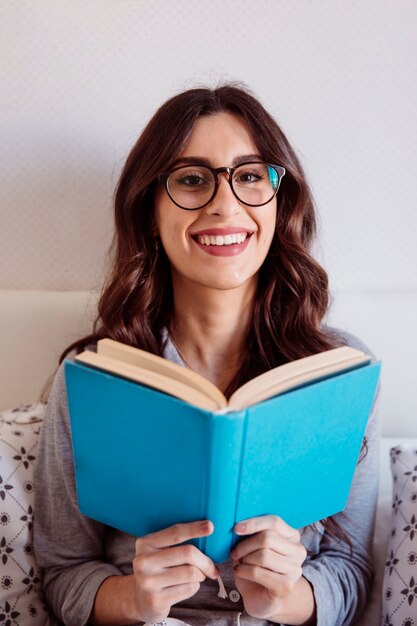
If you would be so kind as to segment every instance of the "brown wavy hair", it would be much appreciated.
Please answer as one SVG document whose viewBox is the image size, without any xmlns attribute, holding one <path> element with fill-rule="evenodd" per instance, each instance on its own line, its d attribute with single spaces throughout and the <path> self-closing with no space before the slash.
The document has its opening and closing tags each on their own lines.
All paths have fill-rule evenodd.
<svg viewBox="0 0 417 626">
<path fill-rule="evenodd" d="M 256 98 L 247 90 L 232 83 L 214 89 L 196 88 L 179 94 L 162 105 L 149 122 L 129 154 L 115 191 L 115 231 L 111 247 L 112 267 L 102 289 L 93 332 L 68 346 L 60 357 L 60 363 L 71 350 L 81 351 L 87 344 L 96 342 L 99 338 L 108 337 L 161 355 L 163 350 L 161 329 L 170 325 L 173 297 L 169 262 L 158 237 L 155 237 L 154 196 L 158 175 L 168 170 L 189 138 L 197 117 L 225 112 L 239 116 L 246 121 L 260 154 L 265 161 L 282 165 L 287 169 L 277 197 L 277 216 L 275 232 L 269 252 L 259 272 L 258 288 L 248 340 L 250 344 L 246 360 L 226 391 L 227 396 L 249 379 L 282 363 L 326 350 L 342 344 L 342 340 L 321 325 L 327 311 L 329 300 L 327 273 L 311 256 L 310 249 L 316 230 L 316 220 L 313 199 L 300 162 L 281 129 Z"/>
<path fill-rule="evenodd" d="M 173 309 L 173 296 L 169 261 L 155 232 L 154 195 L 158 176 L 170 168 L 190 136 L 198 117 L 226 112 L 238 116 L 246 122 L 261 156 L 267 162 L 278 164 L 287 168 L 277 198 L 277 216 L 275 232 L 268 255 L 259 271 L 258 287 L 246 343 L 248 347 L 245 358 L 225 392 L 226 397 L 251 378 L 283 363 L 320 352 L 344 344 L 343 340 L 322 324 L 329 302 L 328 279 L 324 270 L 311 255 L 311 245 L 316 232 L 316 219 L 313 199 L 300 162 L 286 137 L 276 122 L 248 89 L 236 84 L 225 84 L 214 89 L 195 88 L 172 97 L 159 108 L 145 128 L 128 156 L 115 191 L 114 203 L 115 231 L 110 250 L 111 269 L 102 289 L 92 333 L 70 344 L 61 355 L 59 363 L 74 349 L 78 353 L 104 336 L 161 355 L 164 350 L 162 328 L 169 328 Z M 350 543 L 344 532 L 331 517 L 322 522 L 331 534 Z"/>
</svg>

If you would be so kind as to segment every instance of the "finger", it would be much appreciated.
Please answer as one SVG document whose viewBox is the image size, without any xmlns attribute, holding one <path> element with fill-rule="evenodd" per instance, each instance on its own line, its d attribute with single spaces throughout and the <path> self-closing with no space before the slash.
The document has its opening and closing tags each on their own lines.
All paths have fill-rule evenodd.
<svg viewBox="0 0 417 626">
<path fill-rule="evenodd" d="M 261 549 L 246 556 L 238 562 L 239 564 L 254 565 L 264 568 L 283 575 L 296 573 L 299 569 L 300 563 L 289 559 L 273 551 L 266 549 Z"/>
<path fill-rule="evenodd" d="M 280 517 L 273 515 L 265 515 L 263 516 L 255 517 L 243 520 L 235 525 L 234 530 L 238 535 L 246 535 L 251 534 L 265 530 L 274 530 L 291 540 L 299 541 L 300 535 L 298 530 L 290 526 Z"/>
<path fill-rule="evenodd" d="M 162 590 L 162 589 L 174 587 L 180 585 L 199 582 L 198 583 L 203 582 L 206 578 L 205 574 L 198 568 L 192 565 L 187 564 L 166 569 L 156 576 L 152 578 L 153 583 L 155 587 Z"/>
<path fill-rule="evenodd" d="M 142 555 L 137 555 L 134 560 L 134 564 L 135 572 L 139 575 L 153 575 L 164 569 L 167 569 L 186 564 L 198 568 L 204 575 L 214 579 L 218 577 L 220 573 L 212 560 L 201 552 L 198 548 L 190 544 L 161 549 Z"/>
<path fill-rule="evenodd" d="M 188 540 L 205 536 L 212 534 L 214 527 L 211 521 L 205 520 L 186 523 L 179 523 L 165 529 L 144 536 L 137 539 L 136 546 L 145 544 L 145 545 L 156 549 L 168 547 L 182 543 Z"/>
<path fill-rule="evenodd" d="M 200 582 L 191 582 L 193 583 L 188 583 L 177 585 L 163 589 L 160 593 L 161 593 L 161 599 L 162 603 L 171 606 L 189 598 L 196 594 L 200 588 Z"/>
<path fill-rule="evenodd" d="M 215 580 L 220 575 L 220 571 L 212 560 L 193 545 L 189 544 L 184 545 L 163 550 L 163 552 L 169 552 L 166 567 L 173 567 L 185 564 L 198 568 L 204 575 Z"/>
<path fill-rule="evenodd" d="M 247 537 L 239 543 L 234 546 L 230 553 L 231 558 L 235 560 L 239 560 L 251 553 L 261 549 L 267 549 L 289 558 L 293 558 L 299 555 L 304 561 L 306 554 L 305 548 L 301 543 L 297 543 L 279 534 L 275 531 L 270 530 L 266 530 Z"/>
<path fill-rule="evenodd" d="M 293 574 L 282 574 L 255 565 L 239 564 L 235 569 L 235 576 L 244 579 L 254 582 L 268 589 L 271 594 L 279 596 L 283 593 L 289 593 L 302 574 L 301 569 Z"/>
</svg>

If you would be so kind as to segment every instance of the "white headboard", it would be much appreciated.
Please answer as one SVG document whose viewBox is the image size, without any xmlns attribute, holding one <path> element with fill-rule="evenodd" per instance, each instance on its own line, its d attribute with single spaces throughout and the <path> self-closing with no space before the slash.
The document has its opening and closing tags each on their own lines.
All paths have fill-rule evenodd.
<svg viewBox="0 0 417 626">
<path fill-rule="evenodd" d="M 58 365 L 58 359 L 64 348 L 77 339 L 90 332 L 95 311 L 96 297 L 92 292 L 80 291 L 4 290 L 0 290 L 0 410 L 14 407 L 21 403 L 28 403 L 36 401 L 44 384 Z"/>
<path fill-rule="evenodd" d="M 417 334 L 416 330 L 417 308 L 417 291 L 385 290 L 381 291 L 358 291 L 342 292 L 335 294 L 329 320 L 332 324 L 359 336 L 382 362 L 381 391 L 382 431 L 385 436 L 399 437 L 417 436 L 417 360 Z"/>
<path fill-rule="evenodd" d="M 95 312 L 97 297 L 92 291 L 60 291 L 0 290 L 0 410 L 36 400 L 43 385 L 56 366 L 59 355 L 67 345 L 90 331 Z M 417 436 L 417 370 L 415 359 L 417 344 L 414 327 L 417 316 L 417 292 L 399 292 L 349 292 L 337 294 L 329 321 L 334 325 L 358 335 L 383 362 L 382 397 L 382 418 L 383 434 L 394 437 Z"/>
</svg>

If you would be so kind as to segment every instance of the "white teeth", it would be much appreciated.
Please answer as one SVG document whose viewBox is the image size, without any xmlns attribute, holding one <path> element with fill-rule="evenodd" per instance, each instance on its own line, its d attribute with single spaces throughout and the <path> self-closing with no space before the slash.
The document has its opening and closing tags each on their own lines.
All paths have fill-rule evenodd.
<svg viewBox="0 0 417 626">
<path fill-rule="evenodd" d="M 220 246 L 224 245 L 239 244 L 243 243 L 247 237 L 248 233 L 244 231 L 244 233 L 229 234 L 224 236 L 218 235 L 219 236 L 207 235 L 197 235 L 198 242 L 204 245 L 215 245 Z"/>
</svg>

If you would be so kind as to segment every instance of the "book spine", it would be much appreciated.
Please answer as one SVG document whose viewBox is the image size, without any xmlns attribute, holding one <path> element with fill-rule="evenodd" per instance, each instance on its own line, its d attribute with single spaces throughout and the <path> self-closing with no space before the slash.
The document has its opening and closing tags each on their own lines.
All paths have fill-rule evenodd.
<svg viewBox="0 0 417 626">
<path fill-rule="evenodd" d="M 208 458 L 206 492 L 204 509 L 206 518 L 212 521 L 214 525 L 214 532 L 210 536 L 202 538 L 200 549 L 216 562 L 222 562 L 230 558 L 230 550 L 235 536 L 233 532 L 240 474 L 242 443 L 244 435 L 246 410 L 223 414 L 213 414 L 211 425 L 210 447 Z"/>
</svg>

